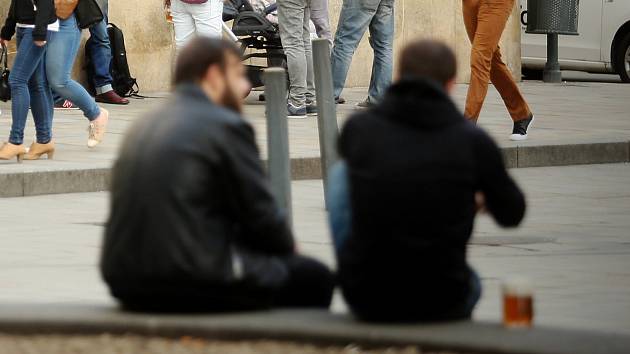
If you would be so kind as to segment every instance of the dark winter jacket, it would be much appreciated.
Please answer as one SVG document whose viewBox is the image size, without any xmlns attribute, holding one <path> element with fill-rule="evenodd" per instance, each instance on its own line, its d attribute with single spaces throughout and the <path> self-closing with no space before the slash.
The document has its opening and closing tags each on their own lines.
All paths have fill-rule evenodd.
<svg viewBox="0 0 630 354">
<path fill-rule="evenodd" d="M 139 301 L 143 298 L 179 296 L 186 290 L 219 288 L 236 284 L 273 288 L 286 281 L 287 271 L 277 258 L 294 253 L 294 241 L 284 214 L 277 206 L 271 194 L 258 152 L 252 127 L 237 114 L 212 103 L 196 84 L 179 86 L 173 97 L 159 109 L 138 122 L 126 137 L 113 171 L 111 191 L 111 213 L 107 222 L 101 261 L 101 272 L 113 295 L 123 301 Z"/>
<path fill-rule="evenodd" d="M 9 12 L 4 25 L 0 33 L 0 37 L 6 40 L 10 40 L 15 33 L 17 23 L 35 25 L 32 38 L 36 41 L 42 41 L 46 40 L 47 32 L 47 26 L 57 21 L 54 4 L 54 0 L 11 0 Z"/>
<path fill-rule="evenodd" d="M 339 255 L 339 273 L 344 295 L 352 308 L 359 316 L 374 320 L 421 320 L 442 319 L 451 307 L 463 302 L 469 296 L 471 271 L 466 261 L 466 246 L 471 236 L 475 214 L 475 192 L 482 191 L 485 195 L 488 210 L 502 226 L 517 226 L 524 216 L 525 206 L 524 196 L 506 171 L 500 150 L 486 133 L 466 121 L 453 102 L 441 88 L 427 81 L 412 80 L 400 82 L 392 86 L 381 104 L 373 109 L 357 114 L 346 123 L 340 139 L 340 155 L 348 163 L 352 214 L 352 233 Z"/>
</svg>

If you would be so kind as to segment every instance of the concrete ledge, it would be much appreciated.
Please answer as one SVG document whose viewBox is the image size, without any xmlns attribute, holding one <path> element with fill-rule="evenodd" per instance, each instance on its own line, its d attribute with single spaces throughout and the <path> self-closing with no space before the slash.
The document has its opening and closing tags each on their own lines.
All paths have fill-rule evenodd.
<svg viewBox="0 0 630 354">
<path fill-rule="evenodd" d="M 16 334 L 121 334 L 130 333 L 139 335 L 167 337 L 193 336 L 207 339 L 228 340 L 247 340 L 266 339 L 301 342 L 319 345 L 340 345 L 357 344 L 365 347 L 406 346 L 415 346 L 425 350 L 453 351 L 463 353 L 506 354 L 627 354 L 630 347 L 630 336 L 583 331 L 565 330 L 539 327 L 529 330 L 506 330 L 500 324 L 464 322 L 416 325 L 376 325 L 357 323 L 347 316 L 314 310 L 281 310 L 265 312 L 213 315 L 157 315 L 124 313 L 115 308 L 103 306 L 97 307 L 86 305 L 12 305 L 2 304 L 0 308 L 0 332 Z"/>
<path fill-rule="evenodd" d="M 50 163 L 46 169 L 21 171 L 15 166 L 4 173 L 0 167 L 0 197 L 15 197 L 78 192 L 95 192 L 108 190 L 111 171 L 109 167 L 88 168 L 82 169 L 74 163 L 70 169 L 53 169 Z M 614 163 L 623 163 L 630 162 L 630 142 L 599 142 L 595 143 L 538 146 L 536 145 L 525 145 L 502 147 L 502 151 L 507 168 L 519 168 L 587 164 Z M 291 159 L 291 172 L 293 180 L 321 179 L 321 162 L 319 157 L 304 157 Z M 36 168 L 36 164 L 30 164 L 30 168 Z"/>
</svg>

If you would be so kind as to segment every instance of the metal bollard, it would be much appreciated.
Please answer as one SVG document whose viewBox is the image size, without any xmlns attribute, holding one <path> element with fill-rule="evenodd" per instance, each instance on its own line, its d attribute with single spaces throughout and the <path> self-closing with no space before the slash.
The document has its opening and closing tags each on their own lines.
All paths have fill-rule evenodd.
<svg viewBox="0 0 630 354">
<path fill-rule="evenodd" d="M 543 73 L 543 81 L 547 83 L 558 83 L 562 82 L 562 74 L 560 69 L 560 65 L 558 59 L 558 33 L 548 33 L 547 36 L 547 61 Z"/>
<path fill-rule="evenodd" d="M 280 207 L 286 210 L 288 220 L 291 227 L 293 226 L 292 213 L 291 181 L 290 164 L 286 102 L 287 93 L 286 84 L 286 71 L 282 68 L 267 68 L 264 72 L 266 103 L 267 135 L 268 139 L 268 168 L 272 192 Z"/>
<path fill-rule="evenodd" d="M 316 93 L 316 97 L 318 108 L 318 124 L 321 160 L 322 173 L 324 184 L 325 196 L 328 190 L 327 181 L 328 172 L 332 166 L 338 159 L 336 147 L 339 131 L 333 89 L 330 52 L 330 45 L 327 39 L 315 39 L 312 41 L 313 53 L 313 62 Z"/>
</svg>

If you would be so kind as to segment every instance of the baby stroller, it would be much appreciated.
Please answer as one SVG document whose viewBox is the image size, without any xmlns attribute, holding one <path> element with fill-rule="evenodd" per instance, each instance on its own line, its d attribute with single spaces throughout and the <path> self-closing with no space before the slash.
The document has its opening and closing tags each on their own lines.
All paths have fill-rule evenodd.
<svg viewBox="0 0 630 354">
<path fill-rule="evenodd" d="M 277 11 L 277 4 L 273 4 L 265 8 L 260 12 L 255 11 L 249 0 L 227 0 L 224 4 L 223 21 L 228 21 L 233 20 L 233 24 L 231 30 L 224 24 L 223 29 L 230 37 L 240 45 L 243 55 L 242 59 L 247 60 L 253 58 L 265 58 L 267 66 L 253 65 L 246 65 L 249 80 L 254 88 L 264 86 L 263 79 L 263 69 L 270 67 L 281 67 L 286 69 L 286 57 L 283 50 L 279 32 L 278 25 L 270 21 L 266 16 Z M 261 94 L 261 100 L 265 99 Z M 249 48 L 250 52 L 246 53 Z"/>
</svg>

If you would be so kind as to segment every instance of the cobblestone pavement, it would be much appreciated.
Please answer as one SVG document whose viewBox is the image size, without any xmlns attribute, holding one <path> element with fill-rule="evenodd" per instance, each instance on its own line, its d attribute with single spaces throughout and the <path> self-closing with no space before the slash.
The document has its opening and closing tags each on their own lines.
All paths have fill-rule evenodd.
<svg viewBox="0 0 630 354">
<path fill-rule="evenodd" d="M 481 273 L 485 293 L 474 315 L 478 319 L 500 321 L 500 280 L 507 277 L 526 276 L 533 280 L 536 287 L 536 321 L 540 324 L 630 333 L 630 194 L 630 164 L 514 169 L 513 174 L 523 186 L 528 196 L 529 208 L 526 220 L 521 228 L 516 230 L 501 230 L 486 216 L 480 216 L 472 245 L 469 250 L 471 263 Z M 113 303 L 100 279 L 97 269 L 103 222 L 107 216 L 107 193 L 89 193 L 0 199 L 0 301 L 4 303 L 87 303 L 94 304 Z M 325 220 L 321 181 L 293 182 L 295 228 L 301 251 L 334 266 L 329 236 Z M 332 308 L 336 311 L 346 311 L 342 301 L 338 296 Z"/>
</svg>

